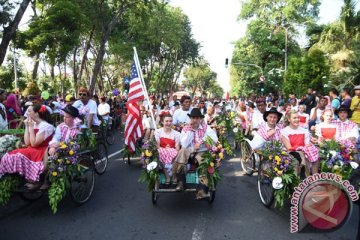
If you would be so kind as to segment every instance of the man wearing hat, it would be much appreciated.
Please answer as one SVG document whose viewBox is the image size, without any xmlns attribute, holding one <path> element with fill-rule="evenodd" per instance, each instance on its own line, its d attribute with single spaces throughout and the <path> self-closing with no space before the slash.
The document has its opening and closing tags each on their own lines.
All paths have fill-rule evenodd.
<svg viewBox="0 0 360 240">
<path fill-rule="evenodd" d="M 339 117 L 337 118 L 339 119 L 335 120 L 335 124 L 339 127 L 336 129 L 338 129 L 336 138 L 341 141 L 347 141 L 353 145 L 354 146 L 359 136 L 359 132 L 358 125 L 355 123 L 347 119 L 351 116 L 351 110 L 348 108 L 344 106 L 340 106 L 340 108 L 336 110 L 335 109 L 335 114 Z"/>
<path fill-rule="evenodd" d="M 60 124 L 56 127 L 55 133 L 52 139 L 49 143 L 49 154 L 53 156 L 56 152 L 57 147 L 58 147 L 60 142 L 69 140 L 70 138 L 74 138 L 78 132 L 80 120 L 76 118 L 80 115 L 78 109 L 72 106 L 67 106 L 62 110 L 64 113 L 64 122 Z"/>
<path fill-rule="evenodd" d="M 352 115 L 350 120 L 354 122 L 359 126 L 360 124 L 360 85 L 358 85 L 354 87 L 355 96 L 352 98 L 351 103 L 350 110 L 352 111 Z"/>
<path fill-rule="evenodd" d="M 208 126 L 203 119 L 204 117 L 198 108 L 194 108 L 188 115 L 190 119 L 190 124 L 185 125 L 181 133 L 180 138 L 180 142 L 182 147 L 174 161 L 173 170 L 173 174 L 174 178 L 173 180 L 174 184 L 177 183 L 176 190 L 180 191 L 183 190 L 186 177 L 187 167 L 188 160 L 191 154 L 195 152 L 197 153 L 195 157 L 197 162 L 200 164 L 201 162 L 201 152 L 208 151 L 204 144 L 205 139 L 209 137 L 216 143 L 218 142 L 218 138 L 215 131 Z M 198 191 L 197 197 L 198 199 L 206 197 L 206 188 L 207 180 L 205 176 L 199 176 L 200 181 L 203 185 Z"/>
<path fill-rule="evenodd" d="M 267 141 L 280 141 L 281 137 L 281 133 L 280 132 L 283 127 L 283 124 L 279 124 L 280 119 L 281 119 L 283 114 L 277 111 L 278 110 L 274 107 L 269 110 L 264 112 L 263 119 L 265 122 L 260 125 L 258 130 L 254 133 L 254 137 L 250 143 L 251 148 L 254 150 L 262 148 Z"/>
</svg>

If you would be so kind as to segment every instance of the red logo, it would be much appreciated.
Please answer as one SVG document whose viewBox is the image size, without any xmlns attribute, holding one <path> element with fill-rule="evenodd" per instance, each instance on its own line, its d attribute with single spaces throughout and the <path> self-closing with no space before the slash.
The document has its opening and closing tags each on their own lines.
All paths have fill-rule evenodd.
<svg viewBox="0 0 360 240">
<path fill-rule="evenodd" d="M 307 222 L 315 228 L 320 229 L 329 230 L 341 225 L 346 221 L 349 214 L 350 208 L 350 204 L 347 196 L 345 192 L 340 188 L 333 184 L 329 183 L 319 182 L 318 184 L 314 184 L 304 195 L 302 199 L 302 209 L 303 215 Z"/>
</svg>

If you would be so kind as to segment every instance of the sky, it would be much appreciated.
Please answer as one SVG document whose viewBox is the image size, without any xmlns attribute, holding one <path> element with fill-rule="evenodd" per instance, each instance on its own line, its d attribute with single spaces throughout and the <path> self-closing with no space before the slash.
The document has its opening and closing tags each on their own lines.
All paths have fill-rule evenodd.
<svg viewBox="0 0 360 240">
<path fill-rule="evenodd" d="M 225 58 L 231 59 L 235 41 L 244 36 L 246 31 L 246 22 L 236 21 L 241 9 L 241 0 L 169 0 L 172 6 L 180 7 L 189 18 L 192 25 L 192 30 L 195 38 L 202 46 L 201 53 L 210 64 L 211 69 L 217 73 L 218 78 L 217 80 L 226 92 L 230 90 L 230 80 L 229 69 L 225 68 Z M 320 9 L 319 23 L 326 23 L 334 21 L 339 15 L 343 0 L 323 0 Z M 301 43 L 305 39 L 299 39 Z"/>
</svg>

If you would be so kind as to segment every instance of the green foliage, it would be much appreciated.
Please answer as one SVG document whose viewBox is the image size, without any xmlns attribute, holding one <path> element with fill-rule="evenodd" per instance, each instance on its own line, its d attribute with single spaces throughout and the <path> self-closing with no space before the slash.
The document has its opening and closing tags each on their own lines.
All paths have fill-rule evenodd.
<svg viewBox="0 0 360 240">
<path fill-rule="evenodd" d="M 19 177 L 15 175 L 6 175 L 0 178 L 0 205 L 2 206 L 6 205 L 9 201 L 11 197 L 14 190 L 19 186 L 21 182 Z"/>
<path fill-rule="evenodd" d="M 67 191 L 66 190 L 66 183 L 65 183 L 67 179 L 65 178 L 58 178 L 52 182 L 48 190 L 49 204 L 53 213 L 55 214 L 57 212 L 58 206 L 58 205 L 60 202 L 65 196 Z"/>
<path fill-rule="evenodd" d="M 190 89 L 192 95 L 194 95 L 196 91 L 200 91 L 203 95 L 207 95 L 206 93 L 211 93 L 213 88 L 216 84 L 216 73 L 211 70 L 209 65 L 206 61 L 202 61 L 197 64 L 188 68 L 184 71 L 184 75 L 185 79 L 182 83 L 186 88 Z"/>
</svg>

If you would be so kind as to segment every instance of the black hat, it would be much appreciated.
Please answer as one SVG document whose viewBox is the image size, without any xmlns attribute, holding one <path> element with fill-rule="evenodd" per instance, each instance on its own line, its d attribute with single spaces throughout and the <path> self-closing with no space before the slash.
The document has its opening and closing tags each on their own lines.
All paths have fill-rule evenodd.
<svg viewBox="0 0 360 240">
<path fill-rule="evenodd" d="M 348 118 L 352 117 L 351 116 L 352 112 L 348 107 L 342 105 L 341 107 L 340 105 L 340 108 L 335 110 L 335 114 L 338 115 L 338 113 L 342 111 L 346 111 L 348 114 Z"/>
<path fill-rule="evenodd" d="M 200 109 L 198 108 L 194 108 L 192 109 L 190 114 L 186 114 L 191 118 L 192 117 L 199 117 L 204 118 L 204 115 L 202 115 Z"/>
<path fill-rule="evenodd" d="M 79 116 L 79 112 L 78 109 L 70 105 L 67 106 L 63 109 L 62 110 L 70 115 L 74 118 L 78 117 Z"/>
<path fill-rule="evenodd" d="M 181 104 L 177 101 L 176 101 L 173 106 L 179 106 Z"/>
<path fill-rule="evenodd" d="M 273 107 L 269 110 L 264 112 L 266 113 L 263 114 L 263 118 L 266 123 L 267 121 L 267 116 L 270 114 L 277 114 L 278 116 L 277 124 L 279 122 L 283 115 L 282 113 L 278 112 L 276 108 L 274 107 Z"/>
</svg>

